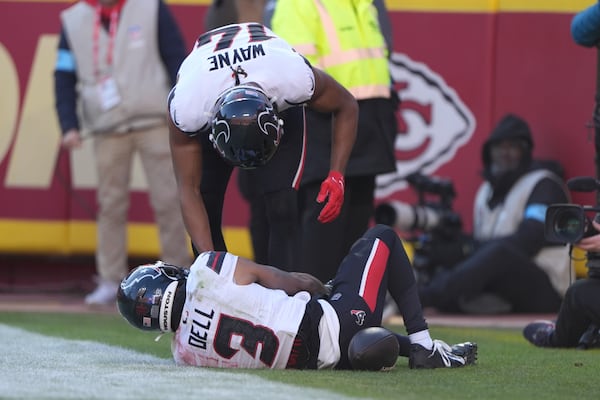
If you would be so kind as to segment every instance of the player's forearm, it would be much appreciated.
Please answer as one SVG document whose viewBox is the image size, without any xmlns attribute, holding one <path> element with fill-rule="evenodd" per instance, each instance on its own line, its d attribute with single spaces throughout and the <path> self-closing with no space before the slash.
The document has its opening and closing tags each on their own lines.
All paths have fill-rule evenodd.
<svg viewBox="0 0 600 400">
<path fill-rule="evenodd" d="M 333 90 L 337 92 L 339 103 L 337 108 L 333 113 L 332 149 L 331 158 L 331 170 L 335 170 L 344 173 L 348 160 L 350 156 L 356 139 L 359 109 L 358 103 L 351 94 L 340 86 L 336 85 Z"/>
<path fill-rule="evenodd" d="M 331 158 L 331 169 L 344 173 L 349 158 L 357 135 L 358 111 L 359 113 L 358 104 L 353 95 L 324 71 L 315 68 L 313 69 L 315 80 L 315 92 L 312 99 L 309 103 L 309 107 L 317 111 L 325 113 L 333 113 L 332 151 Z"/>
<path fill-rule="evenodd" d="M 195 193 L 189 189 L 180 191 L 182 215 L 186 229 L 194 245 L 199 252 L 214 250 L 208 218 L 202 199 L 199 193 Z"/>
<path fill-rule="evenodd" d="M 325 293 L 325 289 L 322 283 L 316 278 L 308 274 L 296 272 L 287 272 L 274 267 L 261 265 L 256 272 L 257 278 L 256 282 L 264 286 L 273 289 L 279 289 L 285 291 L 287 294 L 292 296 L 301 291 L 307 291 L 312 295 Z"/>
<path fill-rule="evenodd" d="M 349 110 L 353 109 L 350 104 L 348 109 L 344 109 L 334 114 L 334 119 L 332 136 L 331 159 L 330 169 L 341 172 L 343 174 L 352 151 L 353 146 L 355 142 L 356 137 L 357 109 L 355 113 Z"/>
<path fill-rule="evenodd" d="M 299 281 L 298 283 L 301 288 L 298 292 L 303 290 L 308 292 L 312 295 L 321 295 L 327 293 L 327 290 L 322 282 L 318 279 L 310 274 L 297 272 L 289 273 L 295 277 Z"/>
</svg>

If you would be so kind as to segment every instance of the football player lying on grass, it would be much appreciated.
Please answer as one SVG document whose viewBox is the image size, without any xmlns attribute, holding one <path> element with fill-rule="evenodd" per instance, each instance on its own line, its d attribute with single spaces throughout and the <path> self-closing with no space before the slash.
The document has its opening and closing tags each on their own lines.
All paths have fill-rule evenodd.
<svg viewBox="0 0 600 400">
<path fill-rule="evenodd" d="M 377 225 L 366 232 L 354 245 L 339 267 L 336 277 L 326 285 L 311 275 L 285 271 L 256 263 L 228 253 L 211 251 L 200 254 L 189 270 L 160 262 L 137 267 L 123 280 L 118 291 L 117 303 L 120 314 L 138 329 L 174 332 L 172 352 L 176 364 L 210 367 L 238 368 L 351 369 L 390 369 L 395 363 L 398 355 L 408 357 L 409 368 L 454 368 L 476 363 L 477 345 L 471 341 L 450 346 L 439 340 L 432 340 L 423 314 L 411 265 L 396 232 L 387 226 Z M 380 326 L 386 294 L 388 290 L 403 317 L 408 336 L 393 333 L 393 341 L 385 329 L 366 329 Z"/>
</svg>

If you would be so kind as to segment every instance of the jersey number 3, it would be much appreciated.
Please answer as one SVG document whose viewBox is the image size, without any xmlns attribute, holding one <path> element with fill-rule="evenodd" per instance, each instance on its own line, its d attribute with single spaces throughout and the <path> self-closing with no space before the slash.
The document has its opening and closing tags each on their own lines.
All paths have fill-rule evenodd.
<svg viewBox="0 0 600 400">
<path fill-rule="evenodd" d="M 230 344 L 232 336 L 236 335 L 242 337 L 241 345 L 244 350 L 255 358 L 259 342 L 262 347 L 260 354 L 260 360 L 271 368 L 279 347 L 279 340 L 272 330 L 262 326 L 257 326 L 246 320 L 236 318 L 226 315 L 222 315 L 219 321 L 219 325 L 215 334 L 214 349 L 218 354 L 227 359 L 232 358 L 239 350 L 232 348 Z"/>
</svg>

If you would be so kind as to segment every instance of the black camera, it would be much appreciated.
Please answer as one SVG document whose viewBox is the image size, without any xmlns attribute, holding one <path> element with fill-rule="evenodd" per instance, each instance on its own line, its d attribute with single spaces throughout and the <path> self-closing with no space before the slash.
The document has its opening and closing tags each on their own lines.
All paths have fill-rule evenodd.
<svg viewBox="0 0 600 400">
<path fill-rule="evenodd" d="M 590 218 L 587 213 L 600 211 L 600 207 L 583 206 L 572 204 L 554 204 L 549 206 L 546 212 L 545 223 L 545 236 L 547 240 L 554 243 L 573 244 L 579 242 L 582 238 L 593 235 L 597 233 L 592 224 Z"/>
<path fill-rule="evenodd" d="M 392 201 L 380 204 L 375 211 L 375 222 L 395 227 L 401 231 L 423 231 L 428 232 L 433 230 L 452 231 L 462 228 L 462 221 L 459 215 L 452 210 L 452 202 L 456 194 L 452 181 L 437 177 L 428 177 L 417 172 L 407 176 L 406 180 L 417 193 L 418 197 L 418 204 L 413 205 L 398 201 Z"/>
<path fill-rule="evenodd" d="M 600 212 L 600 206 L 585 206 L 573 204 L 553 204 L 547 208 L 545 219 L 545 236 L 547 240 L 555 243 L 572 244 L 576 243 L 584 237 L 593 235 L 597 233 L 592 224 L 588 215 L 593 212 Z M 574 192 L 598 192 L 600 189 L 600 182 L 592 177 L 576 177 L 567 181 L 567 185 L 570 190 Z M 596 218 L 600 217 L 597 213 Z"/>
<path fill-rule="evenodd" d="M 417 172 L 407 176 L 407 182 L 417 191 L 419 198 L 419 203 L 426 203 L 426 194 L 430 194 L 439 196 L 439 204 L 441 209 L 451 209 L 453 199 L 456 195 L 453 184 L 451 180 L 434 176 L 430 177 Z"/>
<path fill-rule="evenodd" d="M 573 204 L 552 204 L 546 211 L 544 231 L 546 239 L 551 242 L 573 245 L 585 237 L 592 236 L 599 233 L 592 225 L 592 219 L 589 215 L 596 212 L 595 218 L 596 222 L 600 222 L 600 206 L 585 206 Z M 567 185 L 571 191 L 578 192 L 598 192 L 600 189 L 600 182 L 594 178 L 590 177 L 577 177 L 569 180 Z M 600 252 L 593 252 L 587 251 L 587 259 L 588 277 L 600 278 Z"/>
<path fill-rule="evenodd" d="M 375 209 L 375 221 L 395 228 L 400 231 L 413 233 L 413 237 L 405 239 L 413 245 L 414 253 L 412 264 L 415 269 L 427 275 L 425 279 L 429 278 L 441 268 L 453 265 L 461 260 L 472 251 L 473 243 L 472 239 L 462 231 L 462 220 L 459 214 L 452 210 L 452 203 L 456 194 L 452 181 L 438 177 L 429 177 L 417 172 L 410 175 L 406 178 L 412 189 L 416 190 L 418 197 L 418 204 L 409 204 L 398 201 L 393 201 L 381 204 Z"/>
</svg>

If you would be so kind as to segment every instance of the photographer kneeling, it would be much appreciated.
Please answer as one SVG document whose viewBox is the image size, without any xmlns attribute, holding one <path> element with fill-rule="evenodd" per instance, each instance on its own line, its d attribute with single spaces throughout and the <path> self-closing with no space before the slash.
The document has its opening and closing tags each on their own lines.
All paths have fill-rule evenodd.
<svg viewBox="0 0 600 400">
<path fill-rule="evenodd" d="M 577 241 L 576 246 L 588 252 L 588 278 L 575 281 L 567 290 L 556 321 L 536 321 L 526 326 L 523 332 L 525 338 L 536 346 L 545 347 L 577 347 L 584 348 L 597 345 L 600 321 L 600 272 L 597 264 L 600 251 L 600 233 L 596 234 Z M 600 1 L 586 8 L 575 15 L 571 24 L 571 35 L 576 43 L 585 47 L 597 47 L 600 43 Z M 600 110 L 597 93 L 594 118 L 596 132 L 598 136 Z M 600 224 L 594 221 L 593 226 L 596 232 L 600 231 Z"/>
<path fill-rule="evenodd" d="M 550 204 L 568 202 L 569 196 L 562 178 L 548 169 L 542 168 L 532 161 L 533 140 L 528 124 L 518 116 L 508 114 L 496 126 L 482 149 L 485 182 L 481 185 L 475 198 L 473 235 L 479 244 L 473 253 L 457 264 L 435 274 L 429 283 L 420 287 L 420 296 L 423 307 L 434 307 L 441 311 L 487 314 L 506 312 L 521 312 L 542 313 L 557 312 L 564 294 L 570 282 L 570 267 L 568 249 L 564 246 L 551 245 L 544 237 L 545 211 Z"/>
<path fill-rule="evenodd" d="M 591 345 L 595 345 L 598 338 L 598 327 L 600 327 L 600 276 L 592 275 L 587 278 L 577 280 L 568 288 L 558 314 L 556 322 L 550 321 L 536 321 L 529 324 L 525 327 L 523 333 L 526 339 L 536 346 L 543 347 L 587 347 Z M 576 245 L 587 252 L 600 252 L 600 233 L 581 239 Z M 593 226 L 596 231 L 600 232 L 600 225 L 593 220 Z M 589 338 L 585 337 L 586 332 L 590 334 Z"/>
</svg>

